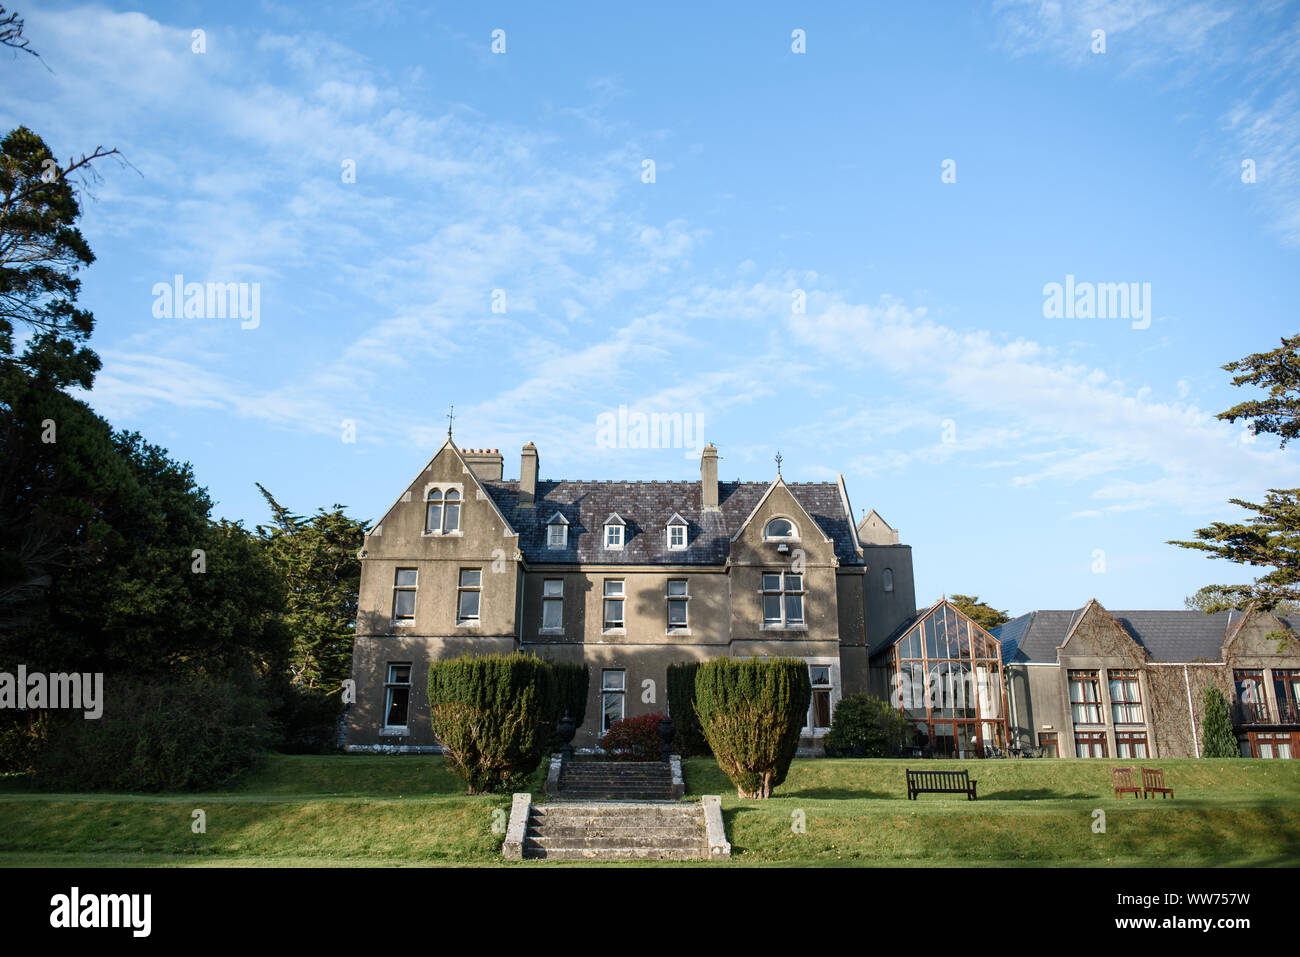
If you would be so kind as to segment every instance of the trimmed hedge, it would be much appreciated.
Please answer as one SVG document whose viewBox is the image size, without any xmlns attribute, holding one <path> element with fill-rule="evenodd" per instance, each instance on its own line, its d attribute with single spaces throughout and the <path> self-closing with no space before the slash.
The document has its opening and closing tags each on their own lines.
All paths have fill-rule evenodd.
<svg viewBox="0 0 1300 957">
<path fill-rule="evenodd" d="M 833 755 L 874 758 L 889 757 L 903 744 L 909 732 L 909 725 L 905 718 L 885 701 L 862 694 L 844 696 L 836 706 L 830 729 L 823 742 L 828 757 Z"/>
<path fill-rule="evenodd" d="M 590 676 L 588 668 L 584 663 L 548 662 L 554 674 L 556 685 L 556 709 L 553 719 L 549 723 L 548 739 L 552 750 L 562 745 L 556 727 L 559 721 L 566 713 L 573 718 L 576 728 L 580 728 L 585 720 Z"/>
<path fill-rule="evenodd" d="M 720 658 L 701 664 L 696 675 L 696 708 L 703 732 L 720 766 L 736 786 L 741 798 L 768 798 L 784 780 L 797 749 L 812 694 L 807 664 L 799 659 L 779 657 L 763 659 Z"/>
<path fill-rule="evenodd" d="M 517 652 L 509 655 L 469 656 L 431 663 L 429 670 L 428 693 L 433 731 L 442 745 L 448 765 L 466 784 L 468 793 L 509 793 L 523 788 L 529 775 L 537 768 L 548 742 L 558 704 L 555 674 L 551 665 L 535 657 Z"/>
<path fill-rule="evenodd" d="M 1228 704 L 1221 690 L 1213 687 L 1205 690 L 1202 730 L 1204 740 L 1203 753 L 1204 758 L 1240 758 L 1240 750 L 1234 733 Z"/>
<path fill-rule="evenodd" d="M 107 676 L 103 716 L 98 719 L 86 719 L 78 712 L 53 714 L 47 742 L 35 761 L 38 788 L 74 791 L 107 789 L 150 792 L 208 790 L 225 786 L 254 766 L 261 752 L 275 741 L 276 730 L 268 712 L 270 703 L 263 694 L 234 683 L 210 678 L 144 680 Z"/>
<path fill-rule="evenodd" d="M 684 662 L 667 666 L 667 690 L 669 706 L 677 731 L 673 746 L 675 752 L 683 756 L 711 756 L 708 742 L 703 733 L 695 707 L 695 689 L 696 675 L 700 666 L 700 662 Z"/>
</svg>

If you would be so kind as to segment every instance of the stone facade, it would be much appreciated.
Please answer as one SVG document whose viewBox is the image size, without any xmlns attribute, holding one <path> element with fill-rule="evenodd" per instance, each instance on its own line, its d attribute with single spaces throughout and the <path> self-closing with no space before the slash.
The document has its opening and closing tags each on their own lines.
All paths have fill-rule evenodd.
<svg viewBox="0 0 1300 957">
<path fill-rule="evenodd" d="M 666 669 L 671 664 L 720 656 L 788 655 L 808 660 L 814 679 L 825 679 L 822 710 L 811 709 L 804 747 L 813 751 L 840 696 L 868 690 L 867 649 L 872 635 L 885 635 L 916 611 L 910 551 L 873 511 L 862 523 L 873 541 L 861 543 L 843 483 L 816 483 L 718 483 L 716 448 L 703 450 L 700 482 L 542 482 L 537 449 L 530 442 L 521 453 L 520 480 L 504 481 L 500 454 L 493 450 L 462 452 L 450 438 L 365 537 L 353 673 L 358 698 L 345 717 L 349 749 L 427 750 L 437 745 L 429 726 L 426 688 L 429 662 L 459 655 L 519 651 L 588 665 L 591 677 L 587 714 L 574 745 L 595 748 L 606 708 L 625 717 L 666 710 Z"/>
</svg>

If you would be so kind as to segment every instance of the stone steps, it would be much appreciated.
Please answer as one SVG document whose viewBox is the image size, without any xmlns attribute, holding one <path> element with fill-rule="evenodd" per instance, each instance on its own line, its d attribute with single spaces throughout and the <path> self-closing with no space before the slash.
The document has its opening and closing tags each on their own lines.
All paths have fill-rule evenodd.
<svg viewBox="0 0 1300 957">
<path fill-rule="evenodd" d="M 529 811 L 521 856 L 532 859 L 575 860 L 699 860 L 708 858 L 708 843 L 703 811 L 699 805 L 627 803 L 578 803 L 534 806 Z"/>
<path fill-rule="evenodd" d="M 672 770 L 663 762 L 574 761 L 564 763 L 555 796 L 568 800 L 602 801 L 607 800 L 670 800 L 674 799 Z"/>
</svg>

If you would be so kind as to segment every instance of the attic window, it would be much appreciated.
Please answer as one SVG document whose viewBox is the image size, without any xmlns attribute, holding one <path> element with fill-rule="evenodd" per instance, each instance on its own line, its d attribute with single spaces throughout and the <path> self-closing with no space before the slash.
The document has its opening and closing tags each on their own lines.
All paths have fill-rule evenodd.
<svg viewBox="0 0 1300 957">
<path fill-rule="evenodd" d="M 668 539 L 667 544 L 669 549 L 676 550 L 686 549 L 687 540 L 687 529 L 684 524 L 676 523 L 668 526 Z"/>
<path fill-rule="evenodd" d="M 460 492 L 455 488 L 444 490 L 432 487 L 427 494 L 426 519 L 426 533 L 436 533 L 454 532 L 459 530 L 460 501 Z"/>
<path fill-rule="evenodd" d="M 764 539 L 769 541 L 796 540 L 798 536 L 794 525 L 790 520 L 782 518 L 773 518 L 766 526 L 764 532 Z"/>
<path fill-rule="evenodd" d="M 616 524 L 607 524 L 605 527 L 605 548 L 620 549 L 624 547 L 624 526 Z"/>
<path fill-rule="evenodd" d="M 554 549 L 565 548 L 567 544 L 567 522 L 558 514 L 547 523 L 547 547 Z"/>
</svg>

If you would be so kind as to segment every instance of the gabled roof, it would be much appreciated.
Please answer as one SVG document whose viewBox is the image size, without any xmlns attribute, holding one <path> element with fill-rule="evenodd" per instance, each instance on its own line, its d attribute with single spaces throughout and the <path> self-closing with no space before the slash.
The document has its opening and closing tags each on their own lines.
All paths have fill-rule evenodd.
<svg viewBox="0 0 1300 957">
<path fill-rule="evenodd" d="M 547 519 L 546 524 L 559 524 L 568 525 L 569 522 L 562 512 L 556 511 Z"/>
<path fill-rule="evenodd" d="M 604 520 L 603 525 L 619 525 L 626 526 L 627 522 L 616 513 L 612 513 Z"/>
<path fill-rule="evenodd" d="M 770 483 L 764 493 L 754 505 L 744 520 L 736 529 L 731 538 L 732 542 L 738 540 L 741 534 L 750 524 L 775 489 L 779 487 L 791 491 L 784 479 L 778 474 L 777 478 Z M 803 507 L 796 496 L 791 492 L 797 505 L 804 511 L 806 517 L 811 520 L 813 527 L 820 531 L 825 542 L 831 543 L 832 539 L 816 523 Z"/>
<path fill-rule="evenodd" d="M 1238 620 L 1229 612 L 1208 615 L 1196 610 L 1139 610 L 1109 612 L 1129 635 L 1157 661 L 1186 662 L 1198 660 L 1219 661 L 1230 623 L 1235 626 Z M 1072 610 L 1041 610 L 1030 612 L 993 629 L 991 633 L 1003 643 L 1004 661 L 1019 663 L 1056 663 L 1058 649 L 1077 625 L 1085 609 Z"/>
<path fill-rule="evenodd" d="M 382 535 L 382 527 L 388 516 L 398 505 L 409 501 L 408 494 L 410 487 L 415 484 L 444 450 L 450 448 L 461 466 L 463 473 L 469 476 L 469 484 L 482 492 L 506 527 L 506 535 L 518 535 L 517 528 L 502 511 L 499 506 L 492 498 L 484 481 L 480 480 L 465 460 L 459 449 L 449 434 L 443 443 L 408 486 L 408 492 L 404 492 L 383 514 L 381 518 L 365 531 L 365 535 Z"/>
<path fill-rule="evenodd" d="M 618 564 L 723 564 L 729 555 L 732 537 L 743 525 L 773 484 L 765 482 L 719 482 L 719 510 L 704 512 L 699 481 L 659 482 L 537 481 L 534 509 L 518 509 L 519 482 L 480 480 L 481 485 L 520 536 L 520 548 L 527 561 L 543 563 L 609 563 L 611 553 L 603 547 L 601 528 L 606 517 L 615 512 L 626 521 L 629 532 L 624 549 L 618 552 Z M 851 514 L 846 512 L 837 483 L 783 483 L 811 519 L 816 531 L 832 543 L 841 565 L 862 565 L 862 560 L 854 545 Z M 546 517 L 558 511 L 570 524 L 567 548 L 547 549 L 545 543 Z M 663 529 L 674 515 L 682 519 L 690 530 L 688 548 L 669 550 L 664 534 L 634 534 Z"/>
</svg>

